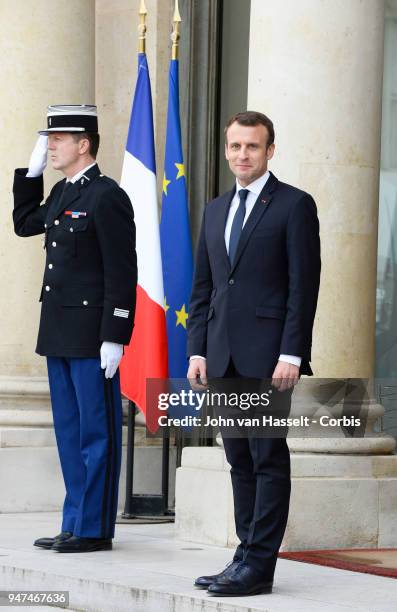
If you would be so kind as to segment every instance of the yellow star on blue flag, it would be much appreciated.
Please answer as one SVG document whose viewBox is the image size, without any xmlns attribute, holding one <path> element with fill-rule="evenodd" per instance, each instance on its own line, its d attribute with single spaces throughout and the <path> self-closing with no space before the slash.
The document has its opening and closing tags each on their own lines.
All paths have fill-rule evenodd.
<svg viewBox="0 0 397 612">
<path fill-rule="evenodd" d="M 184 164 L 182 163 L 175 163 L 175 165 L 178 171 L 178 173 L 176 177 L 176 181 L 177 180 L 185 176 L 185 171 Z"/>
<path fill-rule="evenodd" d="M 181 309 L 178 311 L 177 309 L 175 312 L 177 316 L 176 326 L 181 325 L 186 329 L 186 322 L 188 318 L 188 313 L 186 313 L 185 304 L 183 304 Z"/>
<path fill-rule="evenodd" d="M 166 174 L 164 171 L 163 181 L 162 190 L 163 188 L 163 192 L 165 195 L 169 195 L 167 193 L 167 188 L 168 186 L 171 182 L 172 181 L 168 180 L 167 181 Z"/>
</svg>

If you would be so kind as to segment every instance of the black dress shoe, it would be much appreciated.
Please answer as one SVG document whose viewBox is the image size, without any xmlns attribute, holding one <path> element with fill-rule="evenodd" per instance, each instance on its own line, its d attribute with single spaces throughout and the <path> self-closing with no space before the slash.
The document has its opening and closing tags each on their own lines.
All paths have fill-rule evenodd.
<svg viewBox="0 0 397 612">
<path fill-rule="evenodd" d="M 112 540 L 110 539 L 91 538 L 72 536 L 67 540 L 54 543 L 52 547 L 52 550 L 62 553 L 75 553 L 90 552 L 106 550 L 112 550 Z"/>
<path fill-rule="evenodd" d="M 244 596 L 268 593 L 272 592 L 273 581 L 265 578 L 262 573 L 246 564 L 241 562 L 234 573 L 228 578 L 223 579 L 221 582 L 213 582 L 208 588 L 208 593 L 215 596 Z"/>
<path fill-rule="evenodd" d="M 231 561 L 226 567 L 223 571 L 215 575 L 201 576 L 196 579 L 194 585 L 199 588 L 206 589 L 214 582 L 221 579 L 226 578 L 232 574 L 235 570 L 240 562 L 238 561 Z"/>
<path fill-rule="evenodd" d="M 37 539 L 34 543 L 34 547 L 35 546 L 46 549 L 51 549 L 54 544 L 55 543 L 64 541 L 72 537 L 73 534 L 70 532 L 64 531 L 66 532 L 62 532 L 53 538 L 41 538 Z"/>
</svg>

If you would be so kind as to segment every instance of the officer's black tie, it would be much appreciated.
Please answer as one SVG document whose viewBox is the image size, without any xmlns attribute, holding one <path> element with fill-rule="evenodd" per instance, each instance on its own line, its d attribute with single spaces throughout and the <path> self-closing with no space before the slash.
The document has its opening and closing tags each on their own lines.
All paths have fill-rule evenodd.
<svg viewBox="0 0 397 612">
<path fill-rule="evenodd" d="M 229 259 L 232 266 L 234 261 L 243 225 L 246 212 L 246 201 L 249 191 L 250 190 L 245 189 L 241 189 L 239 192 L 240 203 L 233 220 L 230 236 L 229 245 Z"/>
<path fill-rule="evenodd" d="M 59 198 L 54 207 L 54 211 L 55 217 L 58 216 L 59 212 L 62 208 L 62 204 L 65 196 L 73 184 L 71 181 L 65 181 L 64 185 Z"/>
<path fill-rule="evenodd" d="M 62 191 L 61 198 L 63 198 L 64 194 L 68 191 L 73 184 L 71 181 L 66 181 L 65 183 Z"/>
</svg>

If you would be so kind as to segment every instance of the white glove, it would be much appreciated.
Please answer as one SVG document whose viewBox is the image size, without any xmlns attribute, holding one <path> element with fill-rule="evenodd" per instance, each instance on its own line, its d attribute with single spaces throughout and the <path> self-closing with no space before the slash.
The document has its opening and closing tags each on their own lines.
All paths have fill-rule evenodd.
<svg viewBox="0 0 397 612">
<path fill-rule="evenodd" d="M 123 345 L 111 342 L 104 341 L 101 346 L 100 352 L 101 362 L 101 368 L 105 370 L 105 378 L 113 378 L 116 372 L 123 354 Z"/>
<path fill-rule="evenodd" d="M 42 175 L 47 164 L 48 140 L 48 136 L 40 135 L 37 141 L 30 158 L 29 167 L 26 177 L 37 177 Z"/>
</svg>

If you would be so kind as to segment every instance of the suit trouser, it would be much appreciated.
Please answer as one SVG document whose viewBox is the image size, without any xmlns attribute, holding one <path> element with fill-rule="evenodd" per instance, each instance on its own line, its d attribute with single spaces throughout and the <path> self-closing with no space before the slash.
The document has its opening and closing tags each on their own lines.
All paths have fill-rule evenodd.
<svg viewBox="0 0 397 612">
<path fill-rule="evenodd" d="M 286 527 L 288 515 L 291 484 L 290 479 L 290 457 L 289 450 L 285 437 L 274 438 L 264 437 L 228 437 L 227 432 L 221 432 L 227 460 L 231 466 L 231 477 L 233 492 L 236 532 L 240 542 L 235 552 L 234 560 L 242 560 L 262 573 L 270 581 L 273 577 L 278 553 Z M 231 362 L 224 378 L 241 378 Z M 283 414 L 289 413 L 291 393 L 288 391 L 283 399 Z"/>
<path fill-rule="evenodd" d="M 105 379 L 104 372 L 100 366 L 100 359 L 47 357 L 47 361 L 54 425 L 58 449 L 66 491 L 63 509 L 62 531 L 71 531 L 75 536 L 86 537 L 113 538 L 117 511 L 118 488 L 121 460 L 122 415 L 119 372 L 111 379 Z"/>
</svg>

